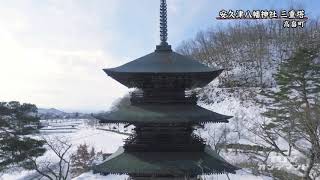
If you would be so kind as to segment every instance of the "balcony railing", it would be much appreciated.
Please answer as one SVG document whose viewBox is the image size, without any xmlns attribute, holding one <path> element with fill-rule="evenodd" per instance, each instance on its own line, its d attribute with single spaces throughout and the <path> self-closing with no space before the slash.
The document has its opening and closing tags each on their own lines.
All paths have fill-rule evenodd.
<svg viewBox="0 0 320 180">
<path fill-rule="evenodd" d="M 131 94 L 131 98 L 130 100 L 132 104 L 154 103 L 181 103 L 192 104 L 196 104 L 198 99 L 195 93 L 186 92 L 181 94 L 174 92 L 163 92 L 145 93 L 141 91 L 138 92 L 132 92 Z"/>
</svg>

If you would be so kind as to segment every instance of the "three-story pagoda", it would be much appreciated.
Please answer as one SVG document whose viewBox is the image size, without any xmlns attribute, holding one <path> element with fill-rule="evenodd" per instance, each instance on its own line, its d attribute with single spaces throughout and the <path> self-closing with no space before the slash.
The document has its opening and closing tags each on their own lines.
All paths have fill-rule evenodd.
<svg viewBox="0 0 320 180">
<path fill-rule="evenodd" d="M 132 92 L 130 100 L 131 104 L 122 106 L 111 112 L 94 115 L 102 123 L 121 123 L 127 125 L 134 125 L 134 134 L 125 140 L 125 144 L 103 162 L 93 168 L 94 172 L 104 174 L 127 174 L 134 179 L 152 179 L 195 178 L 200 174 L 234 173 L 237 168 L 228 163 L 211 149 L 202 138 L 192 133 L 198 127 L 202 127 L 206 123 L 227 123 L 230 117 L 210 111 L 197 105 L 197 99 L 196 95 L 188 92 L 188 90 L 205 86 L 218 76 L 222 71 L 222 69 L 212 69 L 188 57 L 184 56 L 172 51 L 171 47 L 167 42 L 167 8 L 165 0 L 161 0 L 160 13 L 160 30 L 161 44 L 157 46 L 155 51 L 147 55 L 115 68 L 103 69 L 111 77 L 129 88 L 136 88 L 140 91 Z"/>
</svg>

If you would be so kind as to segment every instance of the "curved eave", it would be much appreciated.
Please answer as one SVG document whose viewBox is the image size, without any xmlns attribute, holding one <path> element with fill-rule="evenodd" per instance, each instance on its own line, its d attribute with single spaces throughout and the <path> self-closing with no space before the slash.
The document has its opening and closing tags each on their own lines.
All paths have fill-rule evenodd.
<svg viewBox="0 0 320 180">
<path fill-rule="evenodd" d="M 106 69 L 113 72 L 126 73 L 182 73 L 205 72 L 216 71 L 216 69 L 207 66 L 199 62 L 199 61 L 172 51 L 165 51 L 163 52 L 155 52 L 151 53 L 139 58 L 117 67 L 108 69 Z"/>
<path fill-rule="evenodd" d="M 107 174 L 123 174 L 152 175 L 171 175 L 176 176 L 208 174 L 236 173 L 234 172 L 239 169 L 239 168 L 232 165 L 227 162 L 210 148 L 211 147 L 207 146 L 203 152 L 125 152 L 123 148 L 121 147 L 113 154 L 105 160 L 105 162 L 93 167 L 94 172 L 98 173 Z"/>
<path fill-rule="evenodd" d="M 191 58 L 172 51 L 168 51 L 158 52 L 154 52 L 115 68 L 111 68 L 103 69 L 105 73 L 122 84 L 130 88 L 135 87 L 140 88 L 147 84 L 158 83 L 158 80 L 154 81 L 156 76 L 165 76 L 170 78 L 166 80 L 176 82 L 179 81 L 178 85 L 185 85 L 185 88 L 191 88 L 202 87 L 208 84 L 220 74 L 224 70 L 209 67 L 203 64 L 198 61 Z M 165 84 L 166 82 L 160 80 L 160 82 Z"/>
<path fill-rule="evenodd" d="M 193 88 L 204 87 L 216 78 L 222 73 L 223 69 L 216 70 L 212 71 L 202 72 L 118 72 L 111 69 L 104 69 L 105 73 L 120 83 L 129 88 L 143 88 L 147 84 L 170 84 L 170 79 L 178 84 L 182 85 L 186 88 Z M 155 80 L 154 78 L 158 76 L 159 77 L 169 77 L 163 80 L 159 79 Z"/>
<path fill-rule="evenodd" d="M 186 124 L 184 123 L 193 124 L 199 124 L 218 123 L 229 123 L 229 121 L 225 119 L 211 120 L 203 120 L 185 121 L 179 121 L 179 122 L 172 120 L 173 121 L 168 120 L 158 121 L 144 121 L 126 120 L 114 120 L 106 118 L 99 116 L 97 116 L 93 115 L 93 117 L 99 120 L 99 123 L 112 124 L 145 124 L 149 123 L 160 124 Z M 232 116 L 228 116 L 228 119 L 232 118 Z"/>
<path fill-rule="evenodd" d="M 202 120 L 196 121 L 186 121 L 182 122 L 168 121 L 155 122 L 149 121 L 150 122 L 141 121 L 119 120 L 113 120 L 101 118 L 102 117 L 92 116 L 100 121 L 99 122 L 99 123 L 110 124 L 145 124 L 150 123 L 159 124 L 157 123 L 164 124 L 186 124 L 184 123 L 193 124 L 200 124 L 217 123 L 229 123 L 229 121 L 227 120 L 217 120 L 211 121 L 212 120 L 205 121 L 207 120 L 200 121 Z"/>
<path fill-rule="evenodd" d="M 206 109 L 196 105 L 159 105 L 150 104 L 146 105 L 126 105 L 119 108 L 113 111 L 106 113 L 95 114 L 94 117 L 102 123 L 115 123 L 132 124 L 155 123 L 177 124 L 186 123 L 192 124 L 205 123 L 228 123 L 228 119 L 232 118 L 232 116 L 228 116 L 217 113 Z"/>
<path fill-rule="evenodd" d="M 191 71 L 193 72 L 183 71 L 179 72 L 175 71 L 139 71 L 135 72 L 119 71 L 118 72 L 116 68 L 104 68 L 103 70 L 106 74 L 110 76 L 113 75 L 117 74 L 120 75 L 132 75 L 130 76 L 137 75 L 144 75 L 142 76 L 151 75 L 159 75 L 163 74 L 172 75 L 197 75 L 206 74 L 204 75 L 212 74 L 214 73 L 219 75 L 224 69 L 220 69 L 204 71 Z"/>
<path fill-rule="evenodd" d="M 179 71 L 175 71 L 165 70 L 166 71 L 158 70 L 153 70 L 153 71 L 146 69 L 149 67 L 145 67 L 147 68 L 143 71 L 144 70 L 138 71 L 122 71 L 116 68 L 104 68 L 103 70 L 106 74 L 110 75 L 111 74 L 117 73 L 122 74 L 132 74 L 130 75 L 137 74 L 145 74 L 143 75 L 150 74 L 171 74 L 175 75 L 180 74 L 180 75 L 191 74 L 198 74 L 220 72 L 221 72 L 225 69 L 210 69 L 203 71 L 193 71 L 183 70 L 183 69 Z"/>
</svg>

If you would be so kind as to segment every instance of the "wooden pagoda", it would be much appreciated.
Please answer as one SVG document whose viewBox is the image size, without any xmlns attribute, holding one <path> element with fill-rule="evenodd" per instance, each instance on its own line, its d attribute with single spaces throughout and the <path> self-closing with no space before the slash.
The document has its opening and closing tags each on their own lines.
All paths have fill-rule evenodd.
<svg viewBox="0 0 320 180">
<path fill-rule="evenodd" d="M 197 96 L 186 92 L 191 89 L 205 86 L 218 76 L 223 71 L 220 69 L 212 69 L 188 57 L 184 56 L 172 51 L 171 47 L 167 42 L 167 19 L 166 0 L 161 0 L 160 23 L 161 44 L 157 46 L 155 51 L 147 55 L 115 68 L 104 69 L 105 73 L 122 84 L 130 88 L 136 88 L 140 90 L 131 94 L 129 105 L 124 105 L 110 112 L 106 113 L 96 114 L 95 116 L 102 123 L 120 123 L 135 126 L 133 135 L 126 139 L 124 146 L 119 148 L 116 152 L 107 158 L 103 163 L 96 165 L 93 169 L 95 173 L 108 174 L 128 174 L 133 179 L 164 179 L 195 178 L 199 175 L 203 174 L 224 173 L 234 173 L 237 168 L 225 161 L 208 146 L 201 137 L 192 133 L 196 128 L 201 127 L 206 123 L 227 123 L 230 117 L 210 111 L 197 105 Z"/>
</svg>

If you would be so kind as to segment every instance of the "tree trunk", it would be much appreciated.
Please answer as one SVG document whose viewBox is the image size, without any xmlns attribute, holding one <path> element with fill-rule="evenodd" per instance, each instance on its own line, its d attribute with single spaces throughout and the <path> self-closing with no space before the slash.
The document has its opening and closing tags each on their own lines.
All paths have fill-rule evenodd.
<svg viewBox="0 0 320 180">
<path fill-rule="evenodd" d="M 312 152 L 310 157 L 309 160 L 308 166 L 304 174 L 304 180 L 312 180 L 311 176 L 310 178 L 310 173 L 314 165 L 314 162 L 315 156 L 314 152 Z"/>
</svg>

